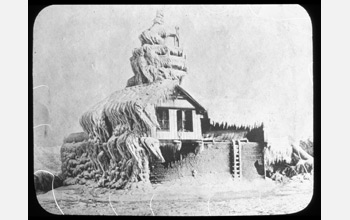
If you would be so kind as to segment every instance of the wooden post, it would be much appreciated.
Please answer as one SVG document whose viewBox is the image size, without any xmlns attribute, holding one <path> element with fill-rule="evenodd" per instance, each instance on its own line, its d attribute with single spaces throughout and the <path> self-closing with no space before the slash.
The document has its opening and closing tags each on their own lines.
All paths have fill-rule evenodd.
<svg viewBox="0 0 350 220">
<path fill-rule="evenodd" d="M 242 163 L 241 159 L 242 153 L 241 155 L 242 147 L 240 140 L 238 143 L 240 144 L 238 145 L 239 151 L 239 167 L 240 173 L 239 178 L 240 180 L 243 176 L 242 173 L 243 175 L 242 170 Z"/>
<path fill-rule="evenodd" d="M 236 160 L 236 153 L 237 155 L 236 149 L 236 145 L 234 139 L 233 141 L 233 146 L 232 144 L 233 148 L 233 167 L 234 179 L 238 178 L 237 177 Z"/>
</svg>

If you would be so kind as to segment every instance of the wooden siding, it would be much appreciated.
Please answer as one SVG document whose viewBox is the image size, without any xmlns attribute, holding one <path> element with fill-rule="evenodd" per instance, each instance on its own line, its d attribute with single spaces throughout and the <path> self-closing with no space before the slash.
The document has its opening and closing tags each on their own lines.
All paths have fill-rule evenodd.
<svg viewBox="0 0 350 220">
<path fill-rule="evenodd" d="M 160 140 L 174 140 L 172 139 L 181 140 L 201 140 L 202 138 L 202 134 L 200 121 L 201 115 L 196 114 L 196 110 L 192 110 L 193 124 L 193 132 L 178 132 L 177 129 L 177 116 L 176 111 L 179 109 L 169 109 L 169 131 L 157 131 L 156 134 L 156 138 Z"/>
<path fill-rule="evenodd" d="M 169 131 L 161 131 L 157 130 L 156 134 L 156 138 L 161 140 L 162 139 L 176 139 L 177 131 L 176 113 L 176 110 L 174 109 L 169 109 Z"/>
<path fill-rule="evenodd" d="M 188 109 L 195 109 L 195 107 L 185 99 L 176 99 L 174 100 L 169 100 L 166 102 L 162 103 L 157 107 L 161 107 L 174 108 L 179 109 L 183 108 Z"/>
</svg>

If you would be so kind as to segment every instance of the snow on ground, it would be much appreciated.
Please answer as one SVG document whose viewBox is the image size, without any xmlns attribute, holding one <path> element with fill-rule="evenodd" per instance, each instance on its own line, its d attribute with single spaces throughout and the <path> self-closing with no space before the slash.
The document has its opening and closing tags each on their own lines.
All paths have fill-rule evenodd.
<svg viewBox="0 0 350 220">
<path fill-rule="evenodd" d="M 302 210 L 307 207 L 312 198 L 313 190 L 313 181 L 296 182 L 296 181 L 284 184 L 276 183 L 268 179 L 264 180 L 263 179 L 250 182 L 245 181 L 237 182 L 223 178 L 208 175 L 194 178 L 186 177 L 173 181 L 162 184 L 140 186 L 131 190 L 112 190 L 100 188 L 95 188 L 79 185 L 60 187 L 54 191 L 58 203 L 64 214 L 91 215 L 142 215 L 171 216 L 181 216 L 188 215 L 192 216 L 227 215 L 265 215 L 294 213 Z M 48 192 L 37 196 L 39 202 L 42 207 L 50 213 L 61 214 L 55 203 L 52 194 L 52 190 Z"/>
</svg>

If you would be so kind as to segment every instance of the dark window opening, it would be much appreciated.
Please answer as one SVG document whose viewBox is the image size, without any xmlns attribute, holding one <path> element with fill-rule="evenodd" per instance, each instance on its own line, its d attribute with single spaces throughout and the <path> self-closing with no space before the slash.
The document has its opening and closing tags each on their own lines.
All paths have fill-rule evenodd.
<svg viewBox="0 0 350 220">
<path fill-rule="evenodd" d="M 163 109 L 159 108 L 161 109 L 157 109 L 156 113 L 157 115 L 157 119 L 160 126 L 160 130 L 167 130 L 168 132 L 169 128 L 169 110 L 167 109 Z"/>
<path fill-rule="evenodd" d="M 192 110 L 178 110 L 177 113 L 177 125 L 178 131 L 189 132 L 193 132 L 193 125 Z"/>
</svg>

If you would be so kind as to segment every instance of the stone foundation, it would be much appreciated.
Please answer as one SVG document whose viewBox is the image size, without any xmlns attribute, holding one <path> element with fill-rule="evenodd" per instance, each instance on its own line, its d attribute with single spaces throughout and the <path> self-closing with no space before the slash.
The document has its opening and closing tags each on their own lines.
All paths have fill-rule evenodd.
<svg viewBox="0 0 350 220">
<path fill-rule="evenodd" d="M 230 175 L 230 160 L 229 156 L 230 148 L 230 143 L 216 143 L 215 145 L 211 144 L 204 144 L 204 149 L 199 154 L 195 155 L 195 143 L 192 145 L 184 145 L 182 149 L 181 148 L 182 160 L 179 160 L 174 163 L 172 168 L 169 166 L 167 167 L 160 163 L 156 163 L 151 170 L 150 179 L 152 183 L 157 183 L 170 181 L 184 177 L 193 177 L 200 176 L 205 174 Z"/>
<path fill-rule="evenodd" d="M 263 145 L 255 142 L 250 142 L 248 143 L 242 143 L 242 154 L 241 152 L 242 159 L 241 157 L 242 165 L 242 177 L 248 180 L 259 179 L 264 178 L 263 156 Z"/>
</svg>

